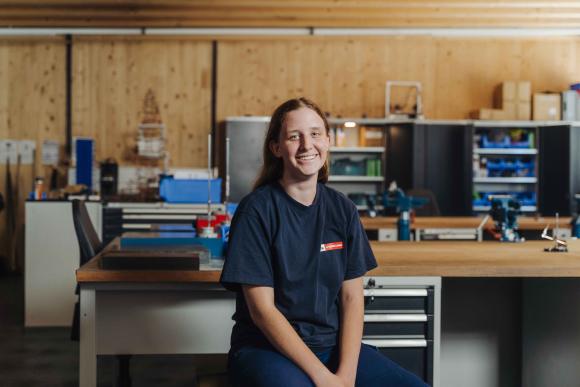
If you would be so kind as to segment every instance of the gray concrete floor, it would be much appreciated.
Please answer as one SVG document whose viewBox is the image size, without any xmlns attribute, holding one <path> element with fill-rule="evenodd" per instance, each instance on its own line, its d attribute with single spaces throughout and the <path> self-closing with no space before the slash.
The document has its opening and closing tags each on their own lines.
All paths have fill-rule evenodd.
<svg viewBox="0 0 580 387">
<path fill-rule="evenodd" d="M 22 276 L 0 275 L 0 387 L 72 387 L 78 385 L 78 342 L 70 341 L 70 331 L 66 328 L 23 328 L 24 309 L 23 282 Z M 193 369 L 192 358 L 187 356 L 133 356 L 131 360 L 132 387 L 175 386 L 195 387 L 195 377 Z M 99 387 L 113 386 L 116 363 L 116 358 L 109 356 L 99 356 L 97 370 Z"/>
</svg>

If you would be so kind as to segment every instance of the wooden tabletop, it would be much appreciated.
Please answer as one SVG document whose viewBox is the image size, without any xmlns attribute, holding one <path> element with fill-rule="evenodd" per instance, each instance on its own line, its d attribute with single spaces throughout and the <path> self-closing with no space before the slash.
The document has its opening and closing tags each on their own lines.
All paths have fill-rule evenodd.
<svg viewBox="0 0 580 387">
<path fill-rule="evenodd" d="M 81 283 L 86 282 L 156 282 L 179 283 L 187 282 L 218 283 L 221 274 L 221 270 L 201 270 L 197 271 L 189 270 L 140 270 L 105 270 L 100 268 L 100 253 L 76 271 L 77 282 Z M 119 238 L 115 238 L 115 240 L 108 245 L 103 252 L 118 249 L 119 243 Z"/>
<path fill-rule="evenodd" d="M 455 228 L 478 228 L 484 217 L 416 217 L 411 225 L 411 229 Z M 556 217 L 518 217 L 519 230 L 543 230 L 549 224 L 551 228 L 555 227 Z M 384 228 L 396 228 L 398 217 L 378 217 L 374 218 L 364 217 L 360 217 L 364 228 L 370 230 Z M 571 217 L 560 217 L 559 222 L 561 228 L 570 228 Z M 493 221 L 490 217 L 483 228 L 493 227 Z"/>
<path fill-rule="evenodd" d="M 487 242 L 433 241 L 431 242 L 372 242 L 371 246 L 380 266 L 368 273 L 369 275 L 384 276 L 423 276 L 458 277 L 580 277 L 580 241 L 569 242 L 569 253 L 552 253 L 543 251 L 544 247 L 551 247 L 551 241 L 527 241 L 523 243 L 504 243 L 492 241 Z M 215 283 L 219 281 L 220 270 L 202 271 L 155 271 L 101 270 L 97 261 L 101 258 L 97 256 L 75 272 L 79 283 L 88 282 L 204 282 Z"/>
<path fill-rule="evenodd" d="M 580 277 L 580 246 L 577 241 L 569 242 L 569 252 L 565 253 L 544 252 L 543 248 L 553 246 L 551 241 L 528 241 L 521 243 L 507 243 L 492 241 L 487 242 L 433 241 L 431 242 L 372 242 L 371 245 L 379 266 L 368 275 L 466 277 Z"/>
</svg>

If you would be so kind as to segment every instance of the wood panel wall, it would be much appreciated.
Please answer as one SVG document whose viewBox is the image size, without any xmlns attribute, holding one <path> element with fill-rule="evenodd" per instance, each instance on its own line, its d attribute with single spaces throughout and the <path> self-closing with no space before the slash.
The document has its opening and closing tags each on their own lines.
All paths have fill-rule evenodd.
<svg viewBox="0 0 580 387">
<path fill-rule="evenodd" d="M 170 165 L 178 167 L 203 167 L 207 165 L 207 136 L 211 128 L 212 41 L 197 41 L 189 39 L 141 38 L 125 39 L 112 37 L 108 38 L 77 38 L 73 44 L 73 135 L 96 138 L 96 160 L 112 157 L 122 164 L 136 164 L 133 157 L 139 125 L 144 119 L 144 100 L 148 89 L 153 91 L 160 110 L 161 121 L 166 125 L 167 146 L 170 154 Z"/>
<path fill-rule="evenodd" d="M 279 103 L 289 98 L 302 95 L 312 98 L 334 116 L 351 117 L 384 117 L 385 85 L 386 80 L 414 80 L 422 82 L 424 111 L 427 118 L 438 119 L 466 119 L 471 111 L 484 107 L 492 107 L 492 95 L 494 87 L 504 80 L 531 80 L 533 91 L 566 90 L 569 84 L 580 81 L 580 38 L 466 38 L 400 37 L 348 38 L 312 37 L 299 39 L 259 39 L 220 41 L 218 53 L 218 119 L 238 115 L 269 115 Z"/>
<path fill-rule="evenodd" d="M 64 26 L 85 27 L 89 26 L 124 27 L 327 27 L 471 27 L 479 26 L 511 27 L 577 27 L 580 20 L 580 3 L 571 1 L 480 0 L 319 0 L 315 1 L 297 0 L 137 0 L 128 1 L 108 0 L 52 0 L 40 2 L 33 0 L 0 0 L 0 26 Z"/>
<path fill-rule="evenodd" d="M 0 139 L 23 140 L 34 140 L 37 144 L 37 155 L 35 165 L 22 165 L 17 179 L 16 165 L 11 165 L 12 183 L 19 186 L 18 215 L 20 222 L 19 233 L 22 233 L 23 203 L 33 184 L 33 177 L 38 175 L 48 177 L 48 171 L 41 166 L 40 148 L 43 140 L 48 139 L 64 143 L 65 139 L 64 124 L 65 120 L 65 49 L 64 38 L 28 38 L 24 39 L 3 39 L 0 44 Z M 6 210 L 0 214 L 0 256 L 6 257 L 11 243 L 7 238 L 6 227 Z M 6 164 L 0 162 L 0 190 L 6 198 Z M 16 261 L 11 257 L 10 265 L 22 266 L 22 255 Z"/>
<path fill-rule="evenodd" d="M 162 121 L 167 125 L 171 166 L 204 167 L 207 159 L 206 138 L 211 126 L 212 39 L 217 39 L 217 119 L 239 115 L 269 115 L 277 104 L 288 98 L 303 95 L 313 99 L 334 116 L 353 117 L 383 117 L 385 80 L 418 80 L 422 83 L 426 118 L 455 119 L 467 118 L 470 111 L 483 107 L 491 107 L 493 87 L 506 79 L 531 80 L 534 91 L 566 89 L 569 84 L 580 80 L 580 37 L 542 38 L 445 38 L 424 36 L 406 37 L 237 37 L 233 38 L 139 37 L 111 37 L 81 37 L 73 39 L 73 72 L 72 121 L 73 135 L 96 138 L 97 160 L 112 156 L 122 164 L 131 164 L 126 152 L 134 147 L 138 124 L 143 120 L 143 100 L 148 89 L 153 90 L 159 104 Z M 0 39 L 0 139 L 35 139 L 39 148 L 45 138 L 65 143 L 65 43 L 63 38 L 5 38 Z M 32 187 L 33 175 L 48 175 L 38 159 L 35 167 L 22 167 L 18 183 L 23 197 Z M 7 246 L 4 213 L 0 218 L 0 256 Z M 4 192 L 5 166 L 0 164 L 0 190 Z M 18 213 L 23 220 L 21 203 Z"/>
</svg>

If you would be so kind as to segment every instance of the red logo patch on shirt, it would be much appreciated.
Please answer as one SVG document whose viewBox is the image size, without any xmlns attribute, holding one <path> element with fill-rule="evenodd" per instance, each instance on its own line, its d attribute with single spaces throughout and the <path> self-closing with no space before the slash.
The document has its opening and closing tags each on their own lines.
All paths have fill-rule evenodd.
<svg viewBox="0 0 580 387">
<path fill-rule="evenodd" d="M 343 242 L 339 241 L 340 242 L 334 242 L 323 244 L 321 244 L 321 248 L 320 251 L 323 252 L 327 251 L 338 250 L 343 249 Z"/>
</svg>

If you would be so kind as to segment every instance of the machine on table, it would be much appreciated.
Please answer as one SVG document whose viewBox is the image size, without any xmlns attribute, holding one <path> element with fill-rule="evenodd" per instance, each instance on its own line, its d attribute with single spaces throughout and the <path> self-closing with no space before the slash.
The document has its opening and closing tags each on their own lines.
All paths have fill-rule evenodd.
<svg viewBox="0 0 580 387">
<path fill-rule="evenodd" d="M 382 200 L 384 208 L 395 207 L 399 217 L 397 224 L 398 240 L 411 240 L 411 220 L 410 211 L 414 208 L 420 207 L 427 203 L 427 199 L 408 196 L 406 196 L 402 189 L 398 188 L 394 182 L 389 188 L 389 191 L 384 191 Z"/>
<path fill-rule="evenodd" d="M 496 195 L 490 197 L 491 205 L 490 214 L 494 221 L 497 234 L 496 233 L 496 238 L 503 242 L 522 242 L 525 240 L 519 234 L 518 229 L 517 216 L 521 214 L 520 203 L 510 195 Z"/>
</svg>

